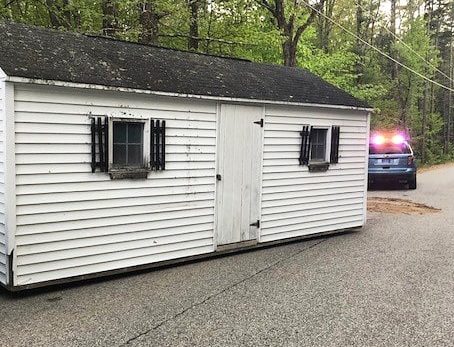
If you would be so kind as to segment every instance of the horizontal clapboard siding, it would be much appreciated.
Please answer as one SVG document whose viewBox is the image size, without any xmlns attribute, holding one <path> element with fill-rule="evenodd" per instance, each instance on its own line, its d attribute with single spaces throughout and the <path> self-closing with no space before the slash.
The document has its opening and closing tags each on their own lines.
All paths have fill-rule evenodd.
<svg viewBox="0 0 454 347">
<path fill-rule="evenodd" d="M 265 242 L 359 226 L 364 222 L 364 186 L 367 168 L 364 156 L 367 142 L 367 117 L 365 112 L 360 113 L 353 111 L 292 108 L 288 107 L 267 106 L 266 111 L 264 138 L 262 205 L 261 242 Z M 328 172 L 316 173 L 309 173 L 308 168 L 300 166 L 298 160 L 300 152 L 301 138 L 300 133 L 303 125 L 322 126 L 340 125 L 339 163 L 330 166 Z"/>
<path fill-rule="evenodd" d="M 17 87 L 15 97 L 17 231 L 16 236 L 17 268 L 17 284 L 22 285 L 162 261 L 214 251 L 213 243 L 215 182 L 216 103 L 98 91 L 83 91 L 52 87 Z M 167 123 L 166 138 L 166 171 L 150 173 L 148 180 L 112 180 L 104 173 L 91 174 L 90 133 L 90 114 L 97 115 L 165 119 Z"/>
<path fill-rule="evenodd" d="M 4 181 L 5 173 L 5 134 L 4 130 L 5 120 L 6 115 L 5 112 L 5 82 L 0 81 L 0 283 L 6 284 L 7 277 L 6 254 L 7 254 L 6 247 L 6 230 L 5 226 L 6 222 L 5 217 L 5 179 Z"/>
</svg>

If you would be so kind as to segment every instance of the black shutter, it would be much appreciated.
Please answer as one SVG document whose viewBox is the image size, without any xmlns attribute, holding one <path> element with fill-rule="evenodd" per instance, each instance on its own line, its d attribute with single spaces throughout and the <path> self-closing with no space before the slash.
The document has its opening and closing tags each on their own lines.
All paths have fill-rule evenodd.
<svg viewBox="0 0 454 347">
<path fill-rule="evenodd" d="M 332 126 L 331 139 L 330 164 L 334 164 L 338 163 L 339 159 L 339 147 L 340 131 L 340 127 L 338 126 Z"/>
<path fill-rule="evenodd" d="M 105 168 L 105 164 L 104 166 L 105 161 L 104 152 L 105 154 L 104 147 L 104 143 L 105 143 L 104 139 L 103 124 L 102 120 L 99 116 L 97 119 L 97 129 L 98 143 L 99 163 L 100 170 L 103 172 Z"/>
<path fill-rule="evenodd" d="M 166 138 L 166 122 L 167 121 L 163 120 L 161 126 L 161 152 L 160 150 L 161 155 L 160 162 L 161 166 L 161 170 L 165 170 L 165 156 Z"/>
<path fill-rule="evenodd" d="M 109 146 L 109 124 L 108 117 L 105 117 L 104 120 L 104 136 L 105 142 L 104 161 L 104 172 L 108 172 L 109 170 L 109 150 L 108 152 Z"/>
<path fill-rule="evenodd" d="M 98 167 L 101 172 L 108 172 L 108 156 L 109 158 L 108 149 L 108 118 L 104 116 L 104 123 L 102 117 L 93 117 L 91 120 L 91 167 L 93 174 Z"/>
<path fill-rule="evenodd" d="M 160 120 L 156 120 L 155 127 L 154 126 L 155 134 L 155 153 L 156 159 L 155 164 L 156 170 L 160 170 L 161 165 L 161 161 L 160 150 L 161 149 L 160 144 L 161 137 L 160 136 L 161 124 Z"/>
<path fill-rule="evenodd" d="M 155 120 L 151 119 L 150 122 L 150 168 L 157 171 L 161 170 L 165 170 L 165 154 L 166 134 L 165 130 L 166 126 L 166 121 Z"/>
<path fill-rule="evenodd" d="M 150 122 L 150 166 L 151 170 L 154 170 L 155 168 L 155 161 L 156 163 L 155 154 L 155 137 L 154 124 L 154 120 L 151 119 Z"/>
<path fill-rule="evenodd" d="M 309 163 L 310 150 L 311 142 L 311 127 L 307 125 L 305 125 L 302 130 L 300 134 L 301 134 L 301 142 L 300 157 L 299 159 L 300 165 L 308 165 Z"/>
<path fill-rule="evenodd" d="M 96 120 L 97 119 L 93 118 L 91 120 L 91 166 L 92 172 L 93 174 L 96 170 L 97 163 L 96 160 Z"/>
</svg>

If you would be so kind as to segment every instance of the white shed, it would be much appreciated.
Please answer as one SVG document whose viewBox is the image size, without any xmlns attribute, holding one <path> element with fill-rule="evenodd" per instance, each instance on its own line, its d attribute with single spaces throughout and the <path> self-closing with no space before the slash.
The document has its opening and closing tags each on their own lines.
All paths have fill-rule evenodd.
<svg viewBox="0 0 454 347">
<path fill-rule="evenodd" d="M 0 282 L 11 291 L 193 259 L 241 248 L 361 227 L 365 224 L 366 211 L 368 138 L 370 107 L 305 70 L 142 45 L 104 38 L 56 31 L 5 22 L 0 25 Z"/>
</svg>

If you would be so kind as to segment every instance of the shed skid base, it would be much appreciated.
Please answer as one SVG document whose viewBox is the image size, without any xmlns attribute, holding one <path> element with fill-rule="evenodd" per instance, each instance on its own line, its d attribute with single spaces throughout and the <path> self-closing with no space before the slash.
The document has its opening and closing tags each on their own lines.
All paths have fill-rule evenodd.
<svg viewBox="0 0 454 347">
<path fill-rule="evenodd" d="M 271 247 L 271 246 L 287 244 L 305 240 L 315 239 L 330 235 L 352 232 L 357 232 L 363 230 L 364 226 L 352 227 L 354 228 L 343 229 L 320 233 L 307 235 L 267 242 L 263 243 L 259 243 L 255 240 L 248 241 L 219 246 L 214 252 L 153 263 L 100 272 L 48 281 L 18 286 L 5 285 L 1 284 L 1 286 L 11 292 L 18 292 L 39 288 L 86 281 L 105 277 L 112 277 L 120 275 L 134 274 L 141 271 L 155 269 L 160 269 L 174 265 L 181 264 L 186 264 L 211 258 L 220 257 L 237 253 Z"/>
</svg>

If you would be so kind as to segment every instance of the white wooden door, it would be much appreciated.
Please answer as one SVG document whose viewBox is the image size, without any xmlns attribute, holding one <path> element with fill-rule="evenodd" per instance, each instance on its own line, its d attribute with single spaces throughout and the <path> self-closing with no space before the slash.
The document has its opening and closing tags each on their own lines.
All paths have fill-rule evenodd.
<svg viewBox="0 0 454 347">
<path fill-rule="evenodd" d="M 223 245 L 257 239 L 260 223 L 256 224 L 260 219 L 261 176 L 263 129 L 263 107 L 223 104 L 221 108 L 219 123 L 217 183 L 217 229 L 217 245 Z"/>
</svg>

